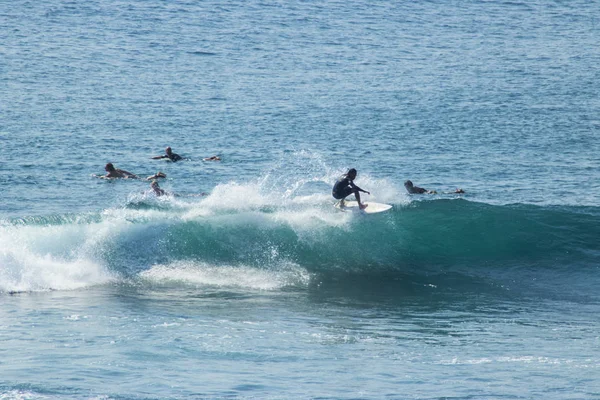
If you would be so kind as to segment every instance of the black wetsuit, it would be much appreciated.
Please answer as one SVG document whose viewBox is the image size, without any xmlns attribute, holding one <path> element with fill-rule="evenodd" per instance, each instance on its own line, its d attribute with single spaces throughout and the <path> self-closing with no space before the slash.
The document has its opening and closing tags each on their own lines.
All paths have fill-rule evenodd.
<svg viewBox="0 0 600 400">
<path fill-rule="evenodd" d="M 171 153 L 171 155 L 166 155 L 165 157 L 170 159 L 172 162 L 176 162 L 177 161 L 182 160 L 182 157 L 179 155 L 175 153 Z"/>
<path fill-rule="evenodd" d="M 354 188 L 352 187 L 353 183 L 348 177 L 344 175 L 344 176 L 340 177 L 334 185 L 332 190 L 332 194 L 335 199 L 343 199 L 354 192 Z"/>
<path fill-rule="evenodd" d="M 422 194 L 427 192 L 427 190 L 423 188 L 415 186 L 410 187 L 406 186 L 405 186 L 407 190 L 410 194 Z"/>
</svg>

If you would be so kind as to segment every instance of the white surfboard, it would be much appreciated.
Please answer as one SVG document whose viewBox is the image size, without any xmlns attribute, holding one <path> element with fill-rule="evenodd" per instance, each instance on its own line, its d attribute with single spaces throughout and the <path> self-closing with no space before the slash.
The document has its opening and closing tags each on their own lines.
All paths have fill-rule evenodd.
<svg viewBox="0 0 600 400">
<path fill-rule="evenodd" d="M 392 207 L 392 205 L 382 203 L 370 202 L 362 202 L 368 206 L 362 210 L 358 207 L 358 203 L 355 201 L 346 201 L 344 207 L 340 207 L 340 202 L 335 203 L 334 207 L 341 211 L 348 212 L 358 212 L 366 214 L 371 214 L 378 213 L 390 210 Z"/>
</svg>

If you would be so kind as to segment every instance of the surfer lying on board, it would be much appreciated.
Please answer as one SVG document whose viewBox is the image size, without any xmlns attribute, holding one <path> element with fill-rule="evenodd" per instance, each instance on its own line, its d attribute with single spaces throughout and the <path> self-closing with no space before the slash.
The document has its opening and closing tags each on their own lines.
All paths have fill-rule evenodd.
<svg viewBox="0 0 600 400">
<path fill-rule="evenodd" d="M 127 171 L 119 169 L 116 169 L 112 163 L 107 163 L 105 167 L 105 172 L 106 170 L 107 174 L 103 176 L 100 177 L 105 178 L 127 178 L 138 179 L 140 178 L 136 175 Z"/>
<path fill-rule="evenodd" d="M 164 155 L 156 156 L 152 157 L 152 159 L 161 159 L 168 158 L 170 161 L 175 162 L 183 159 L 179 154 L 173 153 L 171 147 L 166 147 Z"/>
<path fill-rule="evenodd" d="M 409 194 L 437 194 L 437 191 L 432 191 L 419 187 L 413 185 L 413 183 L 409 180 L 407 180 L 404 184 L 405 187 Z M 463 194 L 466 192 L 462 189 L 458 188 L 455 191 L 451 192 L 443 192 L 441 193 L 448 194 Z"/>
<path fill-rule="evenodd" d="M 140 177 L 134 174 L 124 170 L 116 169 L 112 163 L 107 163 L 105 167 L 106 175 L 98 176 L 96 177 L 107 179 L 117 178 L 121 178 L 140 179 Z M 146 180 L 155 180 L 159 178 L 166 178 L 166 174 L 159 171 L 153 175 L 146 178 Z"/>
<path fill-rule="evenodd" d="M 345 205 L 344 201 L 346 197 L 353 193 L 354 193 L 360 209 L 364 209 L 368 206 L 361 202 L 360 196 L 359 192 L 363 192 L 369 194 L 371 193 L 364 190 L 355 185 L 353 182 L 357 175 L 357 170 L 351 167 L 346 174 L 341 176 L 334 185 L 332 190 L 332 194 L 334 198 L 340 200 L 340 207 L 344 207 Z"/>
<path fill-rule="evenodd" d="M 434 191 L 430 191 L 426 189 L 419 187 L 413 185 L 412 181 L 408 180 L 404 182 L 404 185 L 409 194 L 435 194 L 438 192 Z"/>
</svg>

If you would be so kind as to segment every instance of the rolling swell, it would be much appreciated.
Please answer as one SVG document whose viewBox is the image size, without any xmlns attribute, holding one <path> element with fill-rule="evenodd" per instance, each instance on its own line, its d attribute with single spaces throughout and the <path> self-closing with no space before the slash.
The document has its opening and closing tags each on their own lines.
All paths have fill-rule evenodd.
<svg viewBox="0 0 600 400">
<path fill-rule="evenodd" d="M 68 278 L 67 288 L 102 283 L 120 277 L 136 277 L 160 265 L 159 276 L 164 277 L 174 271 L 222 268 L 219 275 L 235 276 L 235 267 L 247 271 L 282 271 L 292 266 L 322 276 L 352 273 L 358 276 L 410 276 L 451 272 L 453 268 L 478 274 L 495 269 L 505 270 L 531 268 L 553 270 L 597 268 L 600 250 L 597 239 L 600 235 L 600 210 L 592 207 L 540 207 L 529 205 L 498 206 L 457 199 L 440 199 L 397 204 L 391 212 L 368 216 L 340 213 L 332 208 L 329 201 L 318 204 L 263 206 L 240 210 L 213 210 L 192 214 L 187 207 L 148 204 L 141 208 L 137 203 L 129 209 L 109 210 L 97 215 L 39 217 L 4 221 L 0 225 L 0 241 L 4 242 L 0 256 L 0 291 L 32 287 L 62 287 L 55 279 L 57 269 Z M 35 281 L 37 273 L 50 271 L 54 281 Z M 200 203 L 190 205 L 193 210 L 204 207 Z"/>
<path fill-rule="evenodd" d="M 260 210 L 211 217 L 154 226 L 143 233 L 152 245 L 154 261 L 173 259 L 192 259 L 213 263 L 241 263 L 258 267 L 269 265 L 280 259 L 292 261 L 312 271 L 319 272 L 330 269 L 365 270 L 377 268 L 387 270 L 404 270 L 413 266 L 428 267 L 471 266 L 478 269 L 490 265 L 540 266 L 549 267 L 564 265 L 575 259 L 578 263 L 597 262 L 600 253 L 597 238 L 600 234 L 598 210 L 591 208 L 553 208 L 524 205 L 497 206 L 460 200 L 415 201 L 407 205 L 397 205 L 391 213 L 366 216 L 332 215 L 345 219 L 342 225 L 322 220 L 322 209 L 297 217 L 294 211 Z"/>
<path fill-rule="evenodd" d="M 600 232 L 598 225 L 600 218 L 597 208 L 571 207 L 541 207 L 521 204 L 498 206 L 461 200 L 438 200 L 411 203 L 408 207 L 398 212 L 396 216 L 399 226 L 396 240 L 407 260 L 426 261 L 430 263 L 451 265 L 456 264 L 493 265 L 499 263 L 506 266 L 513 262 L 520 264 L 551 266 L 577 259 L 581 261 L 597 261 L 600 254 L 596 238 Z"/>
</svg>

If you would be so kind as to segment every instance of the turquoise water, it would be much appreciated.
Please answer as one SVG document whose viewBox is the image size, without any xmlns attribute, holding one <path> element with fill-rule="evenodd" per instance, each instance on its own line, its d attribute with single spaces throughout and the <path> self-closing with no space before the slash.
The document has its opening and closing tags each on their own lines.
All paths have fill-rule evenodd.
<svg viewBox="0 0 600 400">
<path fill-rule="evenodd" d="M 0 3 L 0 144 L 2 152 L 0 219 L 0 399 L 121 399 L 238 398 L 591 399 L 599 397 L 600 236 L 599 48 L 598 2 L 344 2 L 88 1 L 53 1 Z M 332 207 L 331 187 L 336 178 L 349 167 L 358 168 L 357 184 L 372 193 L 365 199 L 394 205 L 392 211 L 370 216 L 341 213 Z M 98 180 L 106 162 L 144 177 L 162 170 L 168 177 L 159 183 L 170 195 L 155 198 L 147 180 Z M 438 194 L 410 197 L 402 186 L 406 178 Z M 168 146 L 187 159 L 176 163 L 150 159 Z M 220 163 L 202 160 L 219 154 Z"/>
</svg>

